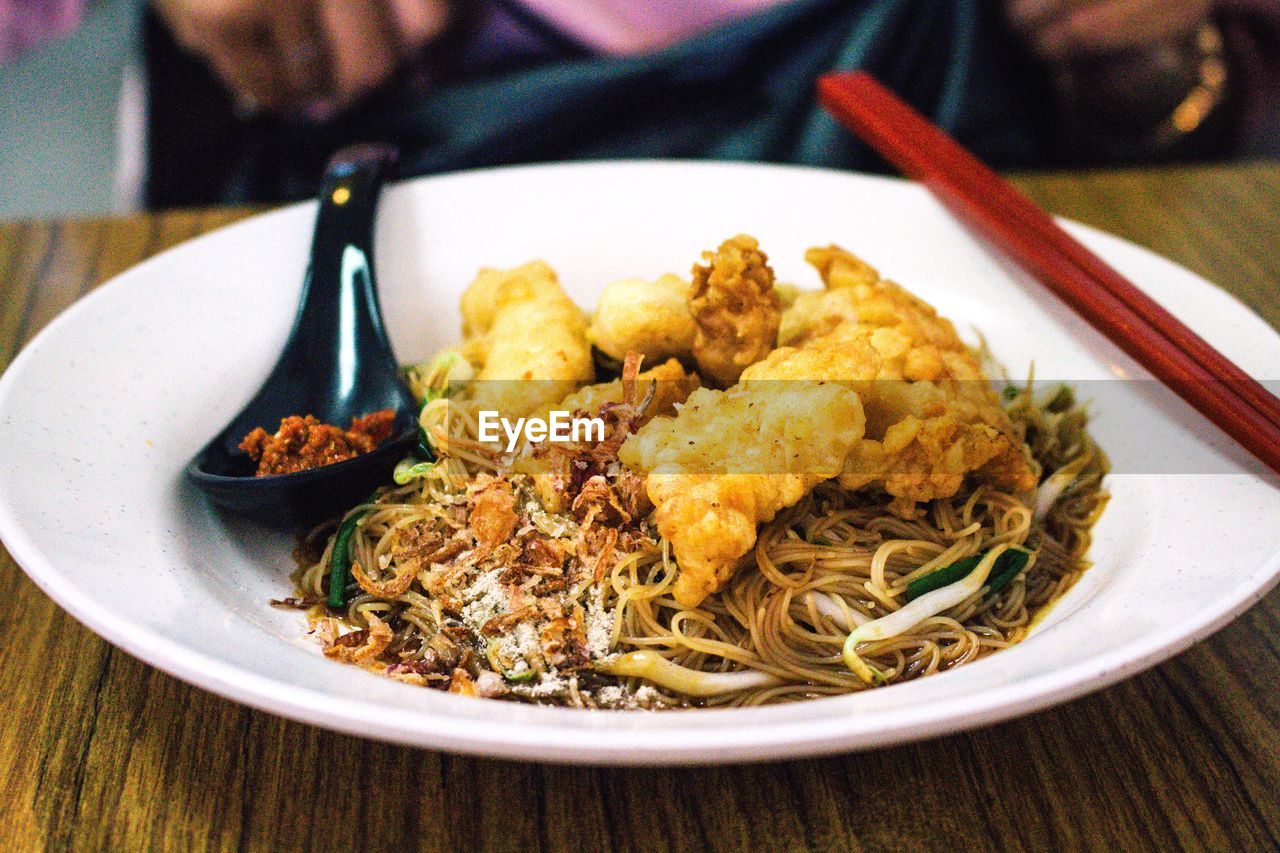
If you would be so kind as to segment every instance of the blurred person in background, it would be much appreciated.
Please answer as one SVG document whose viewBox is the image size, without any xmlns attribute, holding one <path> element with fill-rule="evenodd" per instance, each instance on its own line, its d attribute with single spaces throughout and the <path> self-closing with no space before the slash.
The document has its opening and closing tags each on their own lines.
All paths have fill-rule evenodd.
<svg viewBox="0 0 1280 853">
<path fill-rule="evenodd" d="M 152 0 L 144 34 L 148 90 L 146 199 L 151 206 L 287 200 L 311 195 L 326 157 L 343 144 L 373 138 L 400 145 L 405 175 L 509 163 L 605 157 L 677 157 L 743 159 L 854 168 L 883 168 L 883 164 L 816 107 L 814 78 L 831 70 L 868 69 L 990 163 L 1005 168 L 1121 164 L 1278 153 L 1280 149 L 1280 2 L 1273 0 L 579 0 Z"/>
</svg>

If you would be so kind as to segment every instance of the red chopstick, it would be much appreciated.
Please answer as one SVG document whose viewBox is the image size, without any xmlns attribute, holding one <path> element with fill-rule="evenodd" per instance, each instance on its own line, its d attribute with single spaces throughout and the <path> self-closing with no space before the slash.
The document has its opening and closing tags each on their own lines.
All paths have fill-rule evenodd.
<svg viewBox="0 0 1280 853">
<path fill-rule="evenodd" d="M 918 160 L 912 152 L 901 152 L 894 163 L 913 177 L 924 177 L 921 170 L 943 165 L 1000 204 L 1094 279 L 1098 285 L 1109 291 L 1218 378 L 1234 385 L 1239 395 L 1275 424 L 1280 427 L 1280 400 L 1129 281 L 1058 226 L 1052 217 L 953 141 L 867 74 L 856 73 L 845 75 L 832 75 L 820 81 L 820 94 L 833 96 L 826 105 L 851 126 L 859 120 L 851 113 L 845 115 L 841 110 L 852 105 L 839 101 L 843 90 L 873 109 L 905 111 L 922 126 L 919 152 L 926 159 Z M 882 154 L 893 159 L 893 153 L 882 149 Z M 935 163 L 932 157 L 941 157 L 942 163 Z"/>
<path fill-rule="evenodd" d="M 955 215 L 1066 302 L 1076 312 L 1267 465 L 1280 473 L 1280 400 L 1058 226 L 1046 213 L 866 73 L 828 75 L 818 80 L 819 99 L 833 115 L 907 175 L 922 181 Z"/>
</svg>

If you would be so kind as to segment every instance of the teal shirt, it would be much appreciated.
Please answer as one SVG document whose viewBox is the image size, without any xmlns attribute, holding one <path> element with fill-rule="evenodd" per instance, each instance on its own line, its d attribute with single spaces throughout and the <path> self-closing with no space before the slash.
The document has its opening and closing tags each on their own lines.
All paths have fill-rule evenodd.
<svg viewBox="0 0 1280 853">
<path fill-rule="evenodd" d="M 869 70 L 988 161 L 1007 167 L 1042 165 L 1053 157 L 1052 136 L 1045 131 L 1051 110 L 1048 82 L 1003 27 L 997 4 L 980 0 L 799 0 L 706 33 L 662 51 L 631 57 L 581 57 L 549 62 L 533 68 L 450 83 L 415 98 L 383 98 L 321 129 L 261 123 L 229 201 L 300 197 L 312 194 L 323 158 L 341 145 L 364 138 L 391 141 L 402 147 L 404 173 L 415 175 L 502 164 L 584 159 L 673 157 L 763 161 L 880 170 L 884 165 L 825 114 L 814 101 L 814 80 L 830 70 Z"/>
</svg>

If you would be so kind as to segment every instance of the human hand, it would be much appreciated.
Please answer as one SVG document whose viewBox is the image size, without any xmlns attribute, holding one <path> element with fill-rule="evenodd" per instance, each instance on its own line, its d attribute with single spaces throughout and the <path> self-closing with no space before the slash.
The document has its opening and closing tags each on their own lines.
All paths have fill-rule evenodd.
<svg viewBox="0 0 1280 853">
<path fill-rule="evenodd" d="M 1011 23 L 1037 55 L 1049 62 L 1060 62 L 1077 57 L 1144 48 L 1187 35 L 1209 19 L 1212 0 L 1006 0 L 1006 10 Z"/>
<path fill-rule="evenodd" d="M 205 58 L 232 91 L 249 106 L 274 111 L 305 111 L 320 119 L 384 82 L 405 58 L 443 31 L 448 19 L 447 0 L 151 0 L 181 44 Z"/>
</svg>

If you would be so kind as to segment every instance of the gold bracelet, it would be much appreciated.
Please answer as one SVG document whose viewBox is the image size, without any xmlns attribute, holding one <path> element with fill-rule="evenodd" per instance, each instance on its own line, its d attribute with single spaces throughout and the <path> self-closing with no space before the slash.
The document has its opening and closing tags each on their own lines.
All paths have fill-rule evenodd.
<svg viewBox="0 0 1280 853">
<path fill-rule="evenodd" d="M 1217 26 L 1212 23 L 1204 23 L 1196 35 L 1198 76 L 1196 84 L 1166 118 L 1148 133 L 1144 141 L 1148 150 L 1166 150 L 1198 129 L 1226 98 L 1227 68 L 1222 36 Z"/>
</svg>

